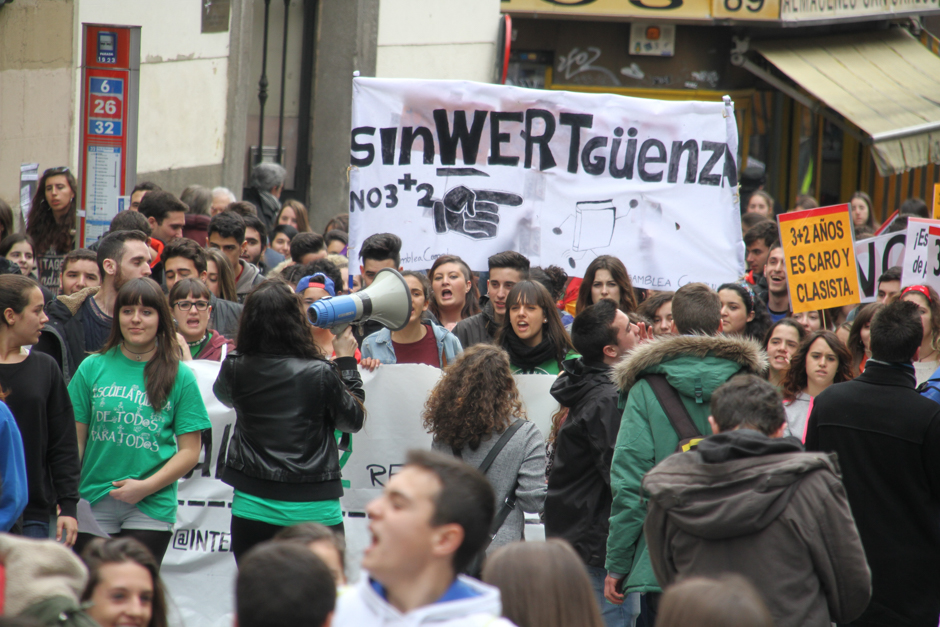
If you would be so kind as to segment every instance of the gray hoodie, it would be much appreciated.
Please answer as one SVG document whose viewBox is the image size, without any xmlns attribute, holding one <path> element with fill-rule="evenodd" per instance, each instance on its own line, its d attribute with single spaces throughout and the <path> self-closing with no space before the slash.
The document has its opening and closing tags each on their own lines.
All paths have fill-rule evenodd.
<svg viewBox="0 0 940 627">
<path fill-rule="evenodd" d="M 804 453 L 796 439 L 772 439 L 754 430 L 742 429 L 705 438 L 696 452 L 671 455 L 647 474 L 642 483 L 651 496 L 644 530 L 656 579 L 664 588 L 683 576 L 699 575 L 712 576 L 727 572 L 740 573 L 752 581 L 761 593 L 778 627 L 829 627 L 830 622 L 849 623 L 866 609 L 871 593 L 871 575 L 834 457 L 821 453 Z"/>
</svg>

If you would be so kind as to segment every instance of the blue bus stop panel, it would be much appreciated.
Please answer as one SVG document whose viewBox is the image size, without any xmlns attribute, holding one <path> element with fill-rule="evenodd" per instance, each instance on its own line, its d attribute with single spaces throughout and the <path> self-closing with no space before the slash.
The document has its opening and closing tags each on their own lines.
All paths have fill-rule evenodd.
<svg viewBox="0 0 940 627">
<path fill-rule="evenodd" d="M 112 95 L 123 95 L 123 85 L 124 81 L 122 79 L 108 78 L 92 77 L 90 80 L 90 91 L 95 94 Z"/>
<path fill-rule="evenodd" d="M 89 135 L 110 136 L 122 136 L 122 121 L 94 119 L 89 119 Z"/>
</svg>

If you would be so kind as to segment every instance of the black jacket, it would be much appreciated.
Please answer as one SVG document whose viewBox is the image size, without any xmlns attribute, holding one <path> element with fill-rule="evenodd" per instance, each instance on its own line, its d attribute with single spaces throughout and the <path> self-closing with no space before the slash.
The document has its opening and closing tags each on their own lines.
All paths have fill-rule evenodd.
<svg viewBox="0 0 940 627">
<path fill-rule="evenodd" d="M 618 389 L 610 378 L 610 368 L 603 364 L 587 364 L 580 357 L 562 362 L 563 371 L 551 388 L 551 395 L 563 406 L 571 409 L 555 440 L 555 460 L 548 479 L 548 490 L 545 505 L 545 536 L 565 538 L 587 565 L 604 568 L 611 502 L 610 468 L 623 410 L 618 409 Z"/>
<path fill-rule="evenodd" d="M 495 315 L 492 303 L 488 301 L 484 306 L 482 312 L 460 321 L 453 327 L 453 332 L 460 341 L 464 350 L 478 343 L 493 343 L 495 337 L 499 327 L 495 320 Z"/>
<path fill-rule="evenodd" d="M 239 322 L 243 307 L 241 304 L 217 298 L 215 295 L 210 295 L 210 304 L 212 308 L 209 323 L 211 328 L 216 330 L 227 338 L 235 341 L 237 337 Z"/>
<path fill-rule="evenodd" d="M 837 453 L 848 498 L 872 573 L 873 595 L 867 610 L 852 624 L 863 626 L 936 626 L 940 615 L 940 405 L 915 392 L 914 370 L 908 365 L 887 364 L 870 359 L 863 374 L 851 381 L 832 386 L 816 397 L 809 419 L 805 444 L 807 449 Z"/>
<path fill-rule="evenodd" d="M 94 296 L 100 288 L 89 287 L 69 296 L 59 296 L 46 305 L 45 312 L 49 319 L 42 331 L 39 341 L 33 349 L 45 353 L 53 357 L 61 369 L 66 383 L 68 383 L 82 361 L 87 356 L 83 323 L 84 310 L 82 309 L 85 299 Z"/>
<path fill-rule="evenodd" d="M 236 352 L 228 356 L 223 362 L 213 390 L 219 400 L 236 411 L 236 423 L 229 446 L 222 480 L 237 489 L 257 497 L 296 502 L 306 502 L 339 498 L 343 494 L 338 452 L 334 429 L 353 434 L 362 427 L 364 416 L 364 392 L 354 358 L 337 358 L 334 363 L 326 360 L 262 355 L 241 355 Z"/>
</svg>

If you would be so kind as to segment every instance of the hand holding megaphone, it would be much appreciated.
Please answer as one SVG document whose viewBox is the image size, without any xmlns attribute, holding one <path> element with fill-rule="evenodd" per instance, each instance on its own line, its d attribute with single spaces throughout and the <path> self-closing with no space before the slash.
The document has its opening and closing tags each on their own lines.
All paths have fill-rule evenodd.
<svg viewBox="0 0 940 627">
<path fill-rule="evenodd" d="M 400 330 L 406 326 L 411 316 L 412 306 L 410 290 L 404 279 L 398 271 L 390 268 L 384 268 L 377 273 L 375 278 L 369 287 L 349 295 L 323 298 L 310 305 L 307 310 L 307 318 L 311 324 L 320 328 L 329 328 L 335 335 L 339 335 L 351 324 L 374 319 L 394 331 Z"/>
</svg>

